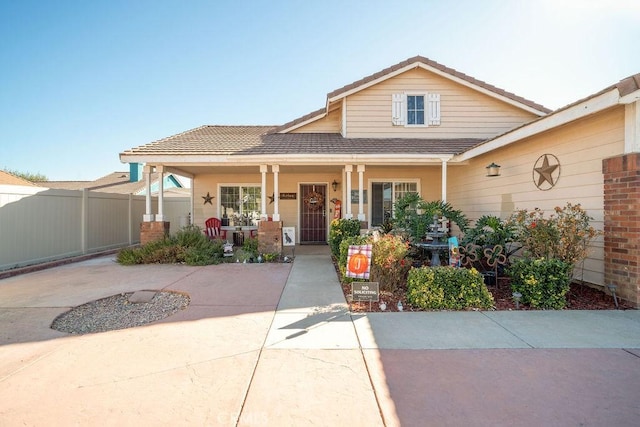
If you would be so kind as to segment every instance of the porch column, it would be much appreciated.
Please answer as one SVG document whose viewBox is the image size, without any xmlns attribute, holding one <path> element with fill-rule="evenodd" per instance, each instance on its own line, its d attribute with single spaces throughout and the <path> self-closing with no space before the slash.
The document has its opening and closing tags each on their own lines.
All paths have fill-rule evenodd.
<svg viewBox="0 0 640 427">
<path fill-rule="evenodd" d="M 164 167 L 165 166 L 161 165 L 160 166 L 156 166 L 156 170 L 158 174 L 159 185 L 158 188 L 158 213 L 155 217 L 155 222 L 162 222 L 166 221 L 163 211 L 164 205 Z"/>
<path fill-rule="evenodd" d="M 345 211 L 346 212 L 345 217 L 347 219 L 352 219 L 353 217 L 351 210 L 352 199 L 351 198 L 351 174 L 353 170 L 353 165 L 345 165 L 346 180 L 346 184 L 345 186 L 346 190 Z"/>
<path fill-rule="evenodd" d="M 640 152 L 640 100 L 633 103 L 625 105 L 625 153 L 629 153 Z"/>
<path fill-rule="evenodd" d="M 267 184 L 266 186 L 267 180 L 266 175 L 268 171 L 268 165 L 260 165 L 261 179 L 261 211 L 260 220 L 266 220 L 268 219 L 266 198 L 267 200 Z"/>
<path fill-rule="evenodd" d="M 146 191 L 145 202 L 145 213 L 143 216 L 143 222 L 152 222 L 154 219 L 154 215 L 152 214 L 151 199 L 151 175 L 152 167 L 149 165 L 144 165 L 143 172 L 145 176 Z"/>
<path fill-rule="evenodd" d="M 273 221 L 280 221 L 279 206 L 279 176 L 278 178 L 279 170 L 279 165 L 272 165 L 272 171 L 274 175 L 274 208 Z"/>
<path fill-rule="evenodd" d="M 443 159 L 442 162 L 442 175 L 441 182 L 442 180 L 441 197 L 442 201 L 446 203 L 447 199 L 447 160 Z"/>
<path fill-rule="evenodd" d="M 362 221 L 366 221 L 366 216 L 364 212 L 364 193 L 363 189 L 364 183 L 363 177 L 365 170 L 365 165 L 357 165 L 358 178 L 359 182 L 359 207 L 358 220 Z"/>
</svg>

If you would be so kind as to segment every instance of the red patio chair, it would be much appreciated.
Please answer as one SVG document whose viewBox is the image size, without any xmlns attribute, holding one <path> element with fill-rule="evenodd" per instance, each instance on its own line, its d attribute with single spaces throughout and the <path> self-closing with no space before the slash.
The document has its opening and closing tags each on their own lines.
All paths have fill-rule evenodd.
<svg viewBox="0 0 640 427">
<path fill-rule="evenodd" d="M 221 220 L 217 218 L 213 217 L 205 220 L 205 228 L 204 233 L 211 239 L 217 239 L 219 238 L 225 240 L 227 239 L 226 230 L 221 230 Z"/>
</svg>

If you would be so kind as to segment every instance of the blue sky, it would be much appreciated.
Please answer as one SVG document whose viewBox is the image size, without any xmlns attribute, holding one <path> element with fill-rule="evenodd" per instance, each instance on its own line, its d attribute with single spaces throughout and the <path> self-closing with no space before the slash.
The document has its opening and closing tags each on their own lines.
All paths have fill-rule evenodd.
<svg viewBox="0 0 640 427">
<path fill-rule="evenodd" d="M 554 109 L 594 93 L 630 75 L 640 73 L 640 2 L 636 0 L 442 1 L 313 0 L 288 1 L 156 0 L 64 1 L 0 0 L 0 168 L 43 174 L 52 180 L 92 180 L 114 171 L 129 169 L 119 161 L 119 152 L 205 124 L 282 124 L 323 106 L 328 92 L 418 54 Z"/>
</svg>

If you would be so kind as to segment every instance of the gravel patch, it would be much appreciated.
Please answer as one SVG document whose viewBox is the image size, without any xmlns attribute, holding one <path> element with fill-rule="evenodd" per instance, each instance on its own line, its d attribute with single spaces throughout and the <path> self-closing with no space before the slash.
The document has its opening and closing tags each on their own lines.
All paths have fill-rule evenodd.
<svg viewBox="0 0 640 427">
<path fill-rule="evenodd" d="M 51 324 L 51 328 L 58 331 L 74 334 L 83 334 L 101 332 L 128 328 L 145 325 L 168 317 L 188 306 L 190 302 L 189 295 L 173 292 L 158 292 L 149 302 L 135 303 L 130 302 L 129 297 L 134 293 L 123 293 L 104 298 L 75 307 L 68 311 L 59 315 Z"/>
</svg>

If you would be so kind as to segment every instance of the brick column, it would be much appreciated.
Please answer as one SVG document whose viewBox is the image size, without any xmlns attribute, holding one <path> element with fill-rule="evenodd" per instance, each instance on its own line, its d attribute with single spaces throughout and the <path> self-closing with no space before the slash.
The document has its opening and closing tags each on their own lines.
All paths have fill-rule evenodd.
<svg viewBox="0 0 640 427">
<path fill-rule="evenodd" d="M 640 306 L 640 153 L 631 153 L 625 155 L 603 160 L 604 188 L 604 224 L 605 284 L 612 284 L 617 285 L 617 294 L 622 298 L 633 303 L 636 307 Z"/>
<path fill-rule="evenodd" d="M 142 222 L 140 230 L 140 240 L 141 246 L 152 241 L 159 240 L 169 235 L 170 222 L 166 221 L 155 221 L 153 222 Z"/>
<path fill-rule="evenodd" d="M 282 253 L 282 221 L 260 221 L 258 228 L 258 251 L 263 254 L 270 253 Z"/>
</svg>

